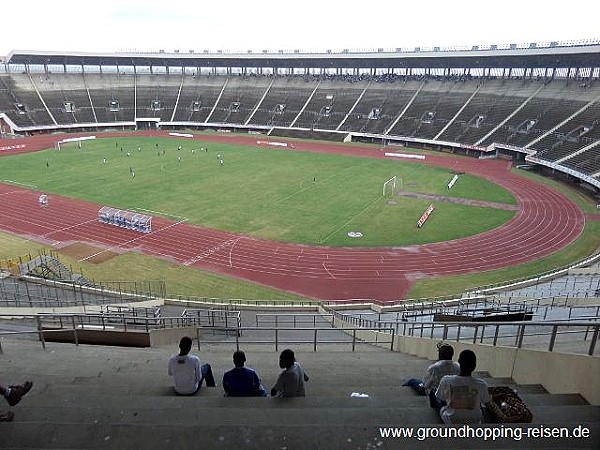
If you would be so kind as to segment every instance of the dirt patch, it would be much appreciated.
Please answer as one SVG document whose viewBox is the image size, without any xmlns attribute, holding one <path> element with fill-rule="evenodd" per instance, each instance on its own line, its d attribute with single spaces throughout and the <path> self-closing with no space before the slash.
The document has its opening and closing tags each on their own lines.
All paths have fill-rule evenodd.
<svg viewBox="0 0 600 450">
<path fill-rule="evenodd" d="M 83 260 L 95 264 L 99 264 L 118 256 L 118 253 L 114 252 L 90 245 L 82 243 L 72 243 L 58 249 L 60 253 L 61 253 L 79 260 Z"/>
<path fill-rule="evenodd" d="M 400 196 L 413 198 L 426 199 L 433 201 L 438 201 L 482 207 L 513 211 L 517 211 L 520 209 L 518 206 L 506 204 L 487 201 L 469 199 L 429 194 L 405 191 L 400 191 L 396 194 Z"/>
</svg>

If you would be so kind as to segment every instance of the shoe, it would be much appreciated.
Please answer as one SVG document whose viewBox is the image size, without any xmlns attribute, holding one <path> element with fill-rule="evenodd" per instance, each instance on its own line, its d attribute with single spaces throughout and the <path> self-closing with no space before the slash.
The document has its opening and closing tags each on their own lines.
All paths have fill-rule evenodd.
<svg viewBox="0 0 600 450">
<path fill-rule="evenodd" d="M 5 421 L 9 422 L 13 420 L 14 418 L 14 413 L 11 411 L 3 411 L 1 412 L 0 413 L 0 421 Z"/>
<path fill-rule="evenodd" d="M 19 403 L 23 396 L 29 392 L 32 387 L 32 381 L 27 381 L 21 385 L 13 386 L 9 386 L 10 390 L 9 395 L 5 397 L 10 406 L 14 406 Z"/>
</svg>

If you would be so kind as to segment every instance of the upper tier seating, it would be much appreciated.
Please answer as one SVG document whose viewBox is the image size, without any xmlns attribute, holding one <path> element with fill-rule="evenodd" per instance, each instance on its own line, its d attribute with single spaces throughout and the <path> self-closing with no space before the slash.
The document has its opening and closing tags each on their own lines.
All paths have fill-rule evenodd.
<svg viewBox="0 0 600 450">
<path fill-rule="evenodd" d="M 538 157 L 551 162 L 560 161 L 590 176 L 600 171 L 594 151 L 589 151 L 600 138 L 598 115 L 600 111 L 600 84 L 590 80 L 584 83 L 576 80 L 518 79 L 478 79 L 469 77 L 385 76 L 346 76 L 204 75 L 173 73 L 138 74 L 113 72 L 104 74 L 60 73 L 35 74 L 13 73 L 0 75 L 0 110 L 18 127 L 38 127 L 77 126 L 131 122 L 138 118 L 153 118 L 162 122 L 227 124 L 266 127 L 290 127 L 314 130 L 366 133 L 440 140 L 484 147 L 497 143 L 537 150 Z"/>
</svg>

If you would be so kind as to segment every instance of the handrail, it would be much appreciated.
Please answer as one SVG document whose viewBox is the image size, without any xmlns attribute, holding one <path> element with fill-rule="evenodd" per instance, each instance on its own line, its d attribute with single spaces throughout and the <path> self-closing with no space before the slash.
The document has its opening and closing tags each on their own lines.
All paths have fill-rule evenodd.
<svg viewBox="0 0 600 450">
<path fill-rule="evenodd" d="M 274 318 L 275 326 L 277 328 L 280 322 L 280 318 L 286 319 L 287 318 L 292 318 L 293 327 L 295 328 L 297 323 L 303 321 L 297 321 L 297 318 L 304 318 L 302 317 L 312 318 L 313 327 L 316 327 L 316 318 L 334 317 L 332 313 L 325 314 L 315 313 L 257 313 L 255 316 L 255 325 L 257 328 L 260 324 L 260 318 Z M 289 323 L 289 321 L 283 320 L 283 323 Z M 335 326 L 334 325 L 332 320 L 331 327 Z"/>
<path fill-rule="evenodd" d="M 294 344 L 313 344 L 313 351 L 317 351 L 318 338 L 318 334 L 324 332 L 331 332 L 332 328 L 308 327 L 289 327 L 285 328 L 277 327 L 243 327 L 229 327 L 228 331 L 234 331 L 235 339 L 236 349 L 240 351 L 240 341 L 242 336 L 242 332 L 261 331 L 274 331 L 274 340 L 254 340 L 244 339 L 244 344 L 274 344 L 277 352 L 281 343 Z M 360 327 L 335 327 L 333 330 L 347 333 L 352 332 L 351 338 L 352 351 L 355 351 L 357 341 L 373 344 L 381 344 L 386 343 L 379 340 L 379 332 L 390 335 L 389 345 L 392 352 L 394 349 L 395 331 L 393 327 L 383 328 L 370 330 Z M 280 335 L 281 331 L 308 332 L 312 332 L 312 340 L 302 340 L 282 339 Z M 361 338 L 357 337 L 357 332 L 363 332 L 370 331 L 376 332 L 374 341 L 368 341 Z M 347 340 L 336 340 L 328 339 L 320 342 L 323 344 L 344 344 L 350 342 Z M 201 346 L 200 331 L 201 328 L 197 328 L 197 333 L 198 351 Z M 230 341 L 226 340 L 224 341 L 211 341 L 211 344 L 230 343 Z"/>
<path fill-rule="evenodd" d="M 185 303 L 188 308 L 193 304 L 203 303 L 208 304 L 220 305 L 253 306 L 284 306 L 317 307 L 320 303 L 313 300 L 276 300 L 258 299 L 254 300 L 244 299 L 229 299 L 205 297 L 184 296 L 180 295 L 175 298 L 165 300 Z"/>
<path fill-rule="evenodd" d="M 557 335 L 583 333 L 583 342 L 587 341 L 591 333 L 591 338 L 586 352 L 589 356 L 594 354 L 600 331 L 600 323 L 596 317 L 586 321 L 580 318 L 550 321 L 480 322 L 469 321 L 441 322 L 430 321 L 426 322 L 391 321 L 377 321 L 349 316 L 336 313 L 339 319 L 351 324 L 371 329 L 379 327 L 393 327 L 397 335 L 402 336 L 435 338 L 444 340 L 453 339 L 458 342 L 469 338 L 475 344 L 479 338 L 479 343 L 483 343 L 486 338 L 492 340 L 492 345 L 497 346 L 499 339 L 515 338 L 514 347 L 522 348 L 524 338 L 534 336 L 550 336 L 547 350 L 553 352 Z M 492 337 L 485 335 L 486 329 L 491 329 L 495 332 Z M 470 330 L 466 337 L 463 330 Z M 540 329 L 549 331 L 541 332 Z"/>
<path fill-rule="evenodd" d="M 313 351 L 317 351 L 318 344 L 345 344 L 350 343 L 353 351 L 355 351 L 358 342 L 373 344 L 388 344 L 391 351 L 394 349 L 394 344 L 395 330 L 391 327 L 374 330 L 370 330 L 360 327 L 348 327 L 334 328 L 334 330 L 351 335 L 351 340 L 333 339 L 325 339 L 319 340 L 319 334 L 325 332 L 332 332 L 331 328 L 310 327 L 294 328 L 290 327 L 286 328 L 274 327 L 250 327 L 235 326 L 235 327 L 225 327 L 226 335 L 230 330 L 235 336 L 236 349 L 239 350 L 243 331 L 273 331 L 274 335 L 274 339 L 270 340 L 261 340 L 243 339 L 243 343 L 250 344 L 275 344 L 275 351 L 278 351 L 280 344 L 313 344 Z M 42 328 L 41 317 L 38 316 L 38 329 L 27 331 L 0 331 L 0 354 L 3 353 L 1 337 L 19 334 L 39 334 L 42 345 L 42 349 L 46 349 L 45 334 L 64 331 L 64 329 L 56 330 L 45 330 Z M 281 336 L 282 331 L 304 332 L 312 335 L 312 339 L 287 339 Z M 365 331 L 372 331 L 379 332 L 374 334 L 375 340 L 371 341 L 366 340 L 357 336 L 357 332 L 363 332 Z M 78 329 L 75 320 L 73 320 L 69 329 L 73 331 L 75 345 L 79 345 Z M 201 327 L 196 327 L 196 335 L 198 342 L 198 349 L 200 350 L 201 343 L 200 334 Z M 380 338 L 381 333 L 390 335 L 389 340 L 382 341 Z M 222 341 L 211 341 L 211 344 L 226 343 L 231 344 L 229 340 Z M 72 314 L 71 319 L 76 317 Z"/>
</svg>

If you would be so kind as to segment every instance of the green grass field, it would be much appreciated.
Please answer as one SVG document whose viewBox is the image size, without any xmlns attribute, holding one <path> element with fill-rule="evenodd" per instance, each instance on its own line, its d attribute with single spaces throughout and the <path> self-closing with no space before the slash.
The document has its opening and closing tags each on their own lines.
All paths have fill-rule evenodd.
<svg viewBox="0 0 600 450">
<path fill-rule="evenodd" d="M 179 219 L 183 216 L 191 223 L 278 241 L 337 246 L 389 246 L 437 242 L 464 237 L 495 228 L 510 219 L 514 212 L 436 201 L 436 210 L 424 228 L 416 230 L 415 223 L 431 201 L 394 196 L 393 201 L 382 196 L 383 182 L 396 175 L 405 191 L 448 196 L 446 185 L 453 175 L 447 170 L 416 163 L 220 144 L 171 138 L 133 138 L 86 140 L 80 149 L 74 144 L 63 145 L 61 149 L 4 157 L 0 166 L 0 179 L 32 185 L 43 192 L 60 194 L 124 209 L 148 210 Z M 451 191 L 451 196 L 510 204 L 516 203 L 511 194 L 490 182 L 464 174 Z M 361 231 L 362 239 L 348 238 L 348 231 Z"/>
</svg>

